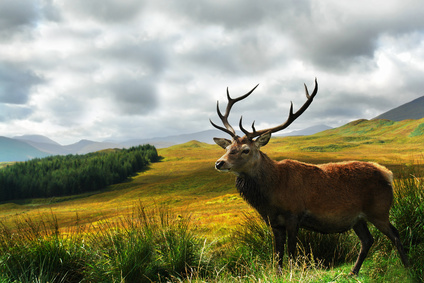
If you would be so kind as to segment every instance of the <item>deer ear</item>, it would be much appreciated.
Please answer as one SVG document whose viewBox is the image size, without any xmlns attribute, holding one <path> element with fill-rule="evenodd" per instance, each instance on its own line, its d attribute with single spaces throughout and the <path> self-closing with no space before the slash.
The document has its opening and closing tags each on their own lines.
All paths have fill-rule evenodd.
<svg viewBox="0 0 424 283">
<path fill-rule="evenodd" d="M 218 145 L 224 149 L 225 149 L 231 144 L 233 143 L 229 140 L 224 138 L 213 138 L 213 139 L 217 145 Z"/>
<path fill-rule="evenodd" d="M 271 137 L 271 133 L 268 133 L 264 134 L 260 136 L 254 141 L 256 146 L 259 148 L 266 145 L 269 141 Z"/>
</svg>

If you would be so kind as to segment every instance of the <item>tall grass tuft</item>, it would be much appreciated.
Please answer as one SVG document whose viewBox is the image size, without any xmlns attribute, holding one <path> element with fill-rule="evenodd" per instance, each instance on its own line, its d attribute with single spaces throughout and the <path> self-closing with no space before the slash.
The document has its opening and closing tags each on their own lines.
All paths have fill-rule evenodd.
<svg viewBox="0 0 424 283">
<path fill-rule="evenodd" d="M 182 279 L 195 276 L 208 269 L 208 257 L 204 256 L 202 246 L 203 240 L 195 235 L 194 230 L 190 225 L 190 217 L 175 216 L 167 208 L 157 208 L 147 211 L 142 204 L 138 204 L 132 213 L 120 219 L 120 223 L 111 226 L 111 222 L 105 222 L 100 230 L 99 234 L 93 235 L 91 242 L 99 249 L 99 258 L 93 273 L 93 279 L 107 278 L 112 282 L 147 282 L 176 279 Z"/>
<path fill-rule="evenodd" d="M 244 214 L 240 224 L 232 233 L 225 244 L 221 247 L 222 253 L 216 256 L 221 258 L 221 264 L 229 271 L 238 275 L 243 276 L 256 271 L 262 267 L 276 262 L 273 253 L 273 237 L 271 229 L 265 223 L 257 214 Z"/>
<path fill-rule="evenodd" d="M 358 245 L 360 242 L 357 236 L 351 231 L 335 234 L 323 234 L 301 229 L 298 235 L 298 254 L 304 257 L 312 259 L 315 261 L 319 261 L 323 267 L 332 267 L 349 262 L 353 262 L 357 257 L 359 252 Z"/>
<path fill-rule="evenodd" d="M 416 165 L 405 166 L 398 172 L 399 176 L 394 183 L 394 187 L 395 199 L 391 214 L 394 224 L 400 232 L 400 237 L 408 251 L 414 278 L 418 281 L 424 281 L 424 177 L 422 166 Z"/>
<path fill-rule="evenodd" d="M 256 214 L 245 214 L 241 223 L 233 232 L 230 237 L 231 241 L 230 248 L 226 247 L 227 251 L 227 266 L 236 269 L 237 266 L 242 267 L 247 267 L 252 260 L 263 263 L 276 262 L 273 256 L 274 239 L 271 228 Z M 359 241 L 354 233 L 332 234 L 325 235 L 301 229 L 298 235 L 297 253 L 300 258 L 320 263 L 320 266 L 332 267 L 332 266 L 355 260 L 358 253 L 356 247 Z M 285 248 L 287 251 L 287 244 Z"/>
<path fill-rule="evenodd" d="M 59 231 L 57 220 L 53 214 L 46 216 L 42 216 L 39 221 L 35 221 L 29 218 L 22 218 L 16 221 L 16 228 L 9 228 L 2 224 L 0 228 L 0 278 L 6 282 L 79 282 L 85 277 L 85 267 L 89 265 L 90 257 L 85 248 L 84 239 L 81 237 L 82 233 L 72 233 L 70 237 L 64 237 Z"/>
</svg>

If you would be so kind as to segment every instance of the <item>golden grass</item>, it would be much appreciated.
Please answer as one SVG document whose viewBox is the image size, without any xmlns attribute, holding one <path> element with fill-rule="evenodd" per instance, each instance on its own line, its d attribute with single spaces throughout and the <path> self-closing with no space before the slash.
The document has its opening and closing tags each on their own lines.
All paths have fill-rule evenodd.
<svg viewBox="0 0 424 283">
<path fill-rule="evenodd" d="M 110 187 L 103 191 L 75 196 L 46 199 L 39 199 L 0 204 L 0 221 L 7 224 L 13 224 L 15 218 L 24 215 L 28 217 L 38 217 L 43 214 L 54 213 L 63 228 L 84 224 L 93 224 L 94 229 L 101 220 L 115 221 L 118 217 L 128 213 L 135 204 L 141 201 L 145 207 L 166 205 L 175 212 L 185 215 L 189 213 L 201 232 L 212 236 L 221 235 L 239 223 L 241 215 L 251 209 L 236 192 L 233 175 L 220 173 L 214 170 L 214 163 L 224 152 L 220 147 L 193 141 L 188 143 L 158 150 L 164 158 L 161 162 L 151 164 L 150 168 L 127 181 Z M 422 143 L 423 136 L 407 137 L 414 129 L 411 122 L 405 122 L 396 126 L 389 125 L 387 129 L 367 134 L 355 133 L 356 123 L 345 129 L 339 128 L 311 136 L 297 137 L 273 138 L 263 150 L 271 157 L 278 160 L 288 158 L 315 163 L 348 160 L 366 160 L 379 162 L 390 167 L 400 164 L 411 163 L 415 159 L 422 159 L 423 148 Z M 415 126 L 424 122 L 424 119 L 414 122 Z M 395 135 L 390 134 L 391 129 Z"/>
</svg>

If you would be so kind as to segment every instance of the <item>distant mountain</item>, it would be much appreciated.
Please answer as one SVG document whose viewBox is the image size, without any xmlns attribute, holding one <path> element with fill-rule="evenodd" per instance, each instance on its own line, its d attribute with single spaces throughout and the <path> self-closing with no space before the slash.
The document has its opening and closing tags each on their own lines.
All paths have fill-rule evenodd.
<svg viewBox="0 0 424 283">
<path fill-rule="evenodd" d="M 16 136 L 12 138 L 20 140 L 33 142 L 38 143 L 42 143 L 56 145 L 60 145 L 60 144 L 56 142 L 45 136 L 41 135 L 25 135 L 21 136 Z"/>
<path fill-rule="evenodd" d="M 15 139 L 8 138 L 4 137 L 0 137 L 0 162 L 19 161 L 25 161 L 30 159 L 39 157 L 40 158 L 48 156 L 49 154 L 41 151 L 32 146 L 26 142 Z"/>
<path fill-rule="evenodd" d="M 63 146 L 47 137 L 40 135 L 26 135 L 22 136 L 17 136 L 13 138 L 13 139 L 22 141 L 32 146 L 41 151 L 49 154 L 50 155 L 64 155 L 69 154 L 72 152 L 66 150 Z"/>
<path fill-rule="evenodd" d="M 36 157 L 43 157 L 51 155 L 84 154 L 111 148 L 127 148 L 133 146 L 137 146 L 141 144 L 151 144 L 158 148 L 164 148 L 194 140 L 205 143 L 213 144 L 213 137 L 222 137 L 224 133 L 215 129 L 193 133 L 145 139 L 136 139 L 124 141 L 109 141 L 99 142 L 88 140 L 82 140 L 76 143 L 68 145 L 61 145 L 45 136 L 37 135 L 29 135 L 19 136 L 12 138 L 0 137 L 0 162 L 11 161 L 24 161 Z M 310 127 L 303 130 L 290 132 L 282 135 L 284 136 L 301 135 L 309 135 L 329 129 L 331 128 L 322 124 L 317 126 Z"/>
<path fill-rule="evenodd" d="M 146 139 L 135 139 L 121 142 L 119 143 L 127 147 L 133 146 L 141 144 L 149 144 L 153 145 L 158 148 L 162 148 L 167 147 L 174 145 L 184 143 L 193 140 L 195 140 L 206 143 L 213 143 L 213 138 L 221 136 L 221 132 L 217 130 L 205 130 L 207 131 L 196 132 L 196 133 L 176 135 L 163 137 L 158 137 Z"/>
<path fill-rule="evenodd" d="M 173 135 L 174 136 L 159 137 L 147 139 L 136 139 L 120 142 L 118 142 L 126 147 L 142 144 L 149 144 L 153 145 L 158 148 L 163 148 L 171 146 L 188 142 L 194 140 L 205 143 L 214 144 L 213 137 L 222 137 L 224 133 L 218 130 L 213 129 L 189 134 Z M 310 135 L 332 128 L 325 125 L 317 125 L 302 130 L 290 132 L 278 135 L 276 136 L 291 136 Z M 242 133 L 236 133 L 240 135 Z"/>
<path fill-rule="evenodd" d="M 63 147 L 66 151 L 72 154 L 85 154 L 111 148 L 121 148 L 126 147 L 121 144 L 106 142 L 98 142 L 87 140 L 82 140 L 78 142 L 70 145 L 64 146 Z"/>
<path fill-rule="evenodd" d="M 419 119 L 424 118 L 424 96 L 421 97 L 416 99 L 412 101 L 395 108 L 384 113 L 374 118 L 375 119 L 385 119 L 395 121 L 400 121 L 408 119 L 415 119 L 415 120 Z"/>
</svg>

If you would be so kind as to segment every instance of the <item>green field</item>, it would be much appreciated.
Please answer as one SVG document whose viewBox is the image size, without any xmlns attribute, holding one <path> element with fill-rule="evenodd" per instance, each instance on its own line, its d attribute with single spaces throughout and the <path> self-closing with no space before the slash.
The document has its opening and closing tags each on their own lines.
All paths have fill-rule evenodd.
<svg viewBox="0 0 424 283">
<path fill-rule="evenodd" d="M 165 208 L 171 220 L 189 219 L 194 235 L 204 240 L 204 251 L 208 247 L 208 257 L 221 253 L 236 231 L 246 228 L 246 217 L 255 216 L 254 212 L 241 198 L 235 190 L 233 175 L 220 173 L 214 170 L 214 163 L 224 152 L 220 147 L 193 141 L 188 143 L 158 150 L 163 159 L 159 162 L 150 164 L 148 170 L 139 173 L 126 182 L 111 186 L 102 191 L 73 196 L 44 199 L 22 200 L 0 204 L 0 222 L 5 231 L 21 231 L 23 223 L 30 223 L 53 218 L 54 226 L 60 235 L 67 235 L 72 238 L 74 234 L 89 235 L 117 227 L 131 226 L 129 219 L 137 218 L 133 214 L 142 207 L 147 211 L 156 211 Z M 421 183 L 424 146 L 424 119 L 395 122 L 384 120 L 358 120 L 341 127 L 310 136 L 298 137 L 273 138 L 262 150 L 276 160 L 289 158 L 314 163 L 354 160 L 376 161 L 390 168 L 395 174 L 395 188 L 399 190 L 404 186 L 400 181 L 414 182 L 415 189 L 420 191 L 416 197 L 422 197 L 423 187 Z M 350 241 L 349 247 L 355 250 L 346 252 L 350 256 L 343 256 L 343 261 L 328 265 L 307 258 L 293 264 L 291 269 L 283 270 L 282 278 L 276 275 L 271 256 L 268 267 L 261 263 L 259 267 L 251 261 L 249 269 L 233 273 L 223 268 L 222 274 L 215 270 L 205 275 L 183 275 L 171 278 L 176 281 L 181 280 L 202 282 L 206 281 L 229 282 L 235 281 L 258 282 L 279 280 L 296 282 L 300 281 L 367 282 L 378 281 L 382 279 L 395 282 L 418 277 L 411 271 L 404 270 L 397 255 L 383 237 L 378 237 L 376 243 L 357 278 L 346 277 L 356 257 L 358 242 L 354 235 L 345 235 Z M 303 242 L 304 249 L 308 249 L 308 244 Z M 396 210 L 400 217 L 407 217 Z M 116 282 L 126 281 L 119 277 Z M 343 263 L 346 258 L 351 262 Z M 261 233 L 267 229 L 262 227 Z M 319 238 L 323 242 L 327 238 Z"/>
</svg>

